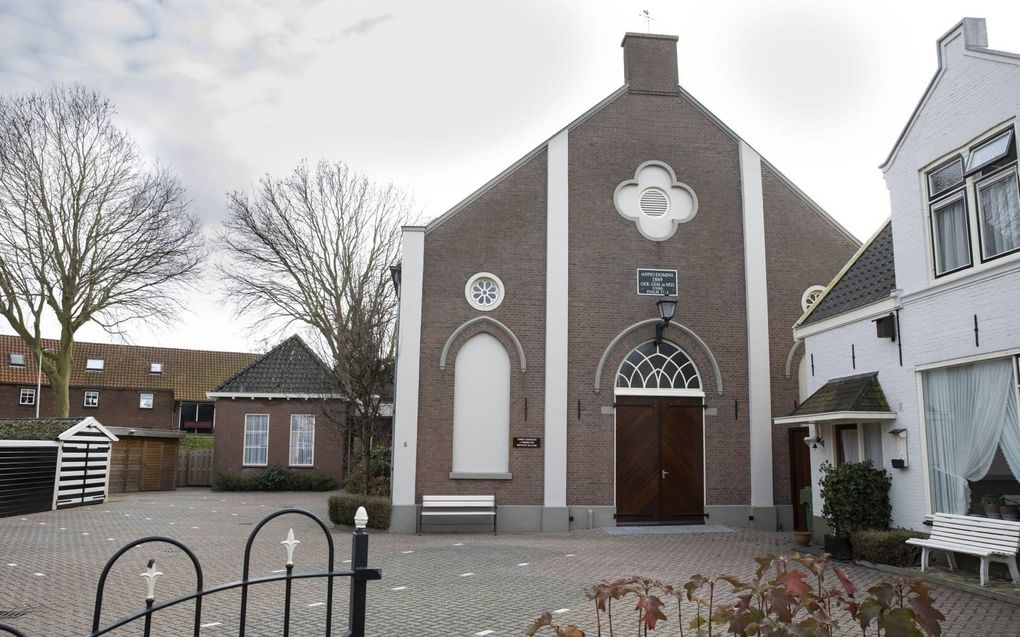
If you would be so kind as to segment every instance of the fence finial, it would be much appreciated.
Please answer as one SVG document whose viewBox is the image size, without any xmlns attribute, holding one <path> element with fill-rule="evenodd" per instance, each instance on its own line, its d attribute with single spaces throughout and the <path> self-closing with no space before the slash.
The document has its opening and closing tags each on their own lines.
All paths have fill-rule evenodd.
<svg viewBox="0 0 1020 637">
<path fill-rule="evenodd" d="M 281 544 L 285 545 L 287 553 L 287 559 L 286 566 L 293 566 L 293 557 L 296 546 L 301 543 L 300 541 L 295 539 L 292 527 L 288 532 L 287 539 L 281 542 Z"/>
<path fill-rule="evenodd" d="M 155 600 L 154 594 L 156 579 L 164 573 L 156 570 L 154 559 L 150 559 L 147 566 L 147 571 L 139 575 L 147 579 L 147 600 Z"/>
<path fill-rule="evenodd" d="M 354 517 L 355 525 L 356 529 L 365 529 L 367 525 L 368 519 L 368 515 L 365 507 L 361 506 L 358 509 Z"/>
</svg>

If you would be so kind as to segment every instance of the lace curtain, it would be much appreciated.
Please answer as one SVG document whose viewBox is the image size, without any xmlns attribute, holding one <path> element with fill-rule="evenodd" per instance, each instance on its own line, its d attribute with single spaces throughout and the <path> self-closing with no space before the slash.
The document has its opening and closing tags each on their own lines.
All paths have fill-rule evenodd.
<svg viewBox="0 0 1020 637">
<path fill-rule="evenodd" d="M 969 263 L 970 259 L 966 212 L 963 198 L 947 204 L 933 211 L 937 235 L 936 247 L 938 272 L 944 272 L 954 270 Z"/>
<path fill-rule="evenodd" d="M 1020 247 L 1020 193 L 1018 189 L 1016 172 L 1006 177 L 979 187 L 982 230 L 983 249 L 986 256 L 994 256 Z"/>
<path fill-rule="evenodd" d="M 965 514 L 970 510 L 968 482 L 982 479 L 987 473 L 1000 444 L 1014 477 L 1020 481 L 1020 423 L 1012 368 L 1014 359 L 1010 358 L 928 371 L 923 374 L 924 407 L 933 508 L 935 512 Z"/>
</svg>

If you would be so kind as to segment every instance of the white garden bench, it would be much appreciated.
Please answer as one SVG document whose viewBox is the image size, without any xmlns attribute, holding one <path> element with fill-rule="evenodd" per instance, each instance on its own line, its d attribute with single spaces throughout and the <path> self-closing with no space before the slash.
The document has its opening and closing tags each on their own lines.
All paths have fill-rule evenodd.
<svg viewBox="0 0 1020 637">
<path fill-rule="evenodd" d="M 994 519 L 974 516 L 935 513 L 930 537 L 925 539 L 914 538 L 906 539 L 907 543 L 922 547 L 921 570 L 925 571 L 928 565 L 929 550 L 940 550 L 946 553 L 950 571 L 957 568 L 954 553 L 964 553 L 980 557 L 980 583 L 983 587 L 987 581 L 990 561 L 995 561 L 1007 564 L 1014 584 L 1020 584 L 1020 574 L 1018 570 L 1016 558 L 1020 545 L 1020 522 Z"/>
<path fill-rule="evenodd" d="M 429 496 L 423 494 L 418 523 L 418 535 L 422 532 L 425 518 L 452 517 L 474 519 L 492 517 L 492 528 L 494 535 L 496 531 L 496 508 L 494 495 Z"/>
</svg>

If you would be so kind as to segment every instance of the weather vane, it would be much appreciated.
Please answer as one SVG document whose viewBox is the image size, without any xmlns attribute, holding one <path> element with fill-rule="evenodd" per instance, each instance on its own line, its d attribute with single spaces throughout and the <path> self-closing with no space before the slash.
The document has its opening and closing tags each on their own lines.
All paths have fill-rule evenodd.
<svg viewBox="0 0 1020 637">
<path fill-rule="evenodd" d="M 646 29 L 650 34 L 650 23 L 655 20 L 647 9 L 641 11 L 639 14 L 640 17 L 646 20 Z"/>
</svg>

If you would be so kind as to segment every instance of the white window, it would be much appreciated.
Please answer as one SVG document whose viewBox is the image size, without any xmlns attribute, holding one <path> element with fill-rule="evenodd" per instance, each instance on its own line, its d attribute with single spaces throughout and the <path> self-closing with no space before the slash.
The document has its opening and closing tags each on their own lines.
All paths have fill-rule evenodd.
<svg viewBox="0 0 1020 637">
<path fill-rule="evenodd" d="M 833 429 L 835 441 L 835 464 L 854 463 L 870 460 L 874 467 L 881 469 L 883 465 L 883 449 L 882 434 L 883 428 L 880 423 L 837 425 Z"/>
<path fill-rule="evenodd" d="M 312 466 L 314 462 L 314 441 L 315 419 L 313 415 L 291 415 L 289 465 L 294 466 Z"/>
<path fill-rule="evenodd" d="M 157 375 L 162 374 L 163 370 L 163 363 L 156 362 L 152 362 L 150 365 L 150 374 Z"/>
<path fill-rule="evenodd" d="M 9 357 L 9 365 L 17 367 L 24 367 L 26 363 L 25 362 L 25 355 L 22 353 L 11 353 Z"/>
<path fill-rule="evenodd" d="M 101 358 L 88 358 L 86 362 L 86 370 L 93 371 L 103 371 L 105 367 L 105 359 Z"/>
<path fill-rule="evenodd" d="M 266 466 L 268 457 L 268 436 L 269 414 L 246 414 L 245 419 L 243 458 L 243 465 L 248 466 Z"/>
<path fill-rule="evenodd" d="M 1020 250 L 1020 187 L 1018 183 L 1016 146 L 1013 129 L 1009 128 L 992 137 L 959 151 L 952 157 L 926 174 L 932 247 L 935 275 L 940 276 L 969 268 L 974 264 L 973 254 L 979 254 L 982 263 Z"/>
<path fill-rule="evenodd" d="M 98 391 L 89 390 L 84 392 L 84 403 L 83 403 L 85 407 L 99 407 L 99 400 L 100 392 Z"/>
<path fill-rule="evenodd" d="M 455 364 L 453 455 L 452 469 L 454 473 L 471 474 L 504 474 L 508 473 L 509 441 L 509 406 L 510 360 L 505 348 L 497 339 L 486 333 L 481 333 L 467 340 L 458 353 Z"/>
<path fill-rule="evenodd" d="M 471 277 L 465 287 L 465 298 L 472 307 L 478 310 L 485 311 L 493 310 L 502 303 L 504 296 L 504 289 L 502 281 L 495 275 L 484 271 Z"/>
<path fill-rule="evenodd" d="M 34 405 L 36 400 L 36 390 L 33 388 L 21 388 L 20 392 L 19 403 L 21 405 Z"/>
<path fill-rule="evenodd" d="M 154 394 L 150 393 L 140 393 L 139 408 L 144 409 L 152 409 L 154 401 Z"/>
</svg>

